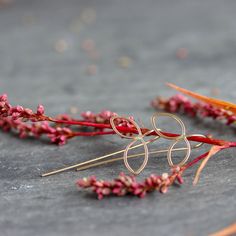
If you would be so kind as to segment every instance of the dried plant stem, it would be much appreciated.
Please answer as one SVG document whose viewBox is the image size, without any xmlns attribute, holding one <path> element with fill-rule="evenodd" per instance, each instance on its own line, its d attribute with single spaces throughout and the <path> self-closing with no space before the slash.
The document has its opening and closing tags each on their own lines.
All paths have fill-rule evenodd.
<svg viewBox="0 0 236 236">
<path fill-rule="evenodd" d="M 195 185 L 197 184 L 200 176 L 200 174 L 206 165 L 209 159 L 214 155 L 221 150 L 218 146 L 212 146 L 212 147 L 205 158 L 204 159 L 198 169 L 195 175 L 195 177 L 193 183 Z"/>
<path fill-rule="evenodd" d="M 53 121 L 56 123 L 71 125 L 78 125 L 82 126 L 91 127 L 102 129 L 112 129 L 111 125 L 109 124 L 100 124 L 88 122 L 80 121 L 72 121 L 74 122 L 68 121 L 59 121 L 54 119 Z M 220 146 L 225 144 L 225 141 L 223 140 L 215 139 L 207 137 L 197 136 L 198 135 L 194 136 L 187 137 L 189 141 L 201 142 L 213 145 L 218 145 Z M 124 127 L 117 127 L 118 131 L 125 133 L 136 134 L 137 132 L 137 130 L 132 128 Z M 106 135 L 109 134 L 114 134 L 116 133 L 112 131 L 110 132 L 96 132 L 85 135 L 84 136 Z M 161 132 L 165 135 L 171 137 L 179 136 L 179 134 L 170 133 L 166 132 Z M 141 129 L 143 134 L 144 134 L 151 130 L 144 128 L 146 129 Z M 149 136 L 152 136 L 157 135 L 155 131 L 154 131 L 147 135 Z M 78 136 L 83 136 L 79 134 Z"/>
</svg>

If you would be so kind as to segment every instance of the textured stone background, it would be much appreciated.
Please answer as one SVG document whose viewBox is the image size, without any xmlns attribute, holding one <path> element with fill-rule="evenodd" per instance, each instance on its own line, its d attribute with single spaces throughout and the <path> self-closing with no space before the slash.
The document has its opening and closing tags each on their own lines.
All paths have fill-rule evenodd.
<svg viewBox="0 0 236 236">
<path fill-rule="evenodd" d="M 77 106 L 79 111 L 90 110 L 97 112 L 103 109 L 110 109 L 121 114 L 129 114 L 141 119 L 147 126 L 149 117 L 153 111 L 149 106 L 149 101 L 157 95 L 169 96 L 176 93 L 164 85 L 168 81 L 206 95 L 212 95 L 212 89 L 217 88 L 222 99 L 236 101 L 235 86 L 236 66 L 236 1 L 207 0 L 203 1 L 185 0 L 174 1 L 132 0 L 86 0 L 82 1 L 72 0 L 16 0 L 0 9 L 0 93 L 7 92 L 11 103 L 20 104 L 33 108 L 42 102 L 50 115 L 68 112 L 70 106 Z M 215 156 L 208 164 L 197 187 L 192 187 L 191 182 L 196 167 L 186 173 L 186 183 L 180 188 L 174 187 L 164 196 L 157 193 L 151 195 L 142 200 L 130 197 L 124 198 L 109 198 L 98 202 L 94 196 L 77 190 L 74 183 L 78 178 L 93 174 L 103 178 L 113 178 L 125 167 L 120 163 L 88 170 L 79 173 L 69 172 L 47 178 L 40 178 L 40 173 L 101 155 L 108 152 L 121 148 L 122 144 L 115 138 L 79 138 L 72 140 L 65 146 L 59 147 L 34 139 L 20 140 L 13 135 L 1 133 L 0 146 L 0 234 L 4 236 L 53 235 L 182 235 L 191 236 L 206 235 L 234 222 L 236 217 L 236 201 L 235 150 L 227 150 Z M 203 121 L 183 117 L 189 132 L 211 133 L 217 137 L 231 140 L 235 138 L 235 129 L 210 120 Z M 81 48 L 82 43 L 88 38 L 93 39 L 101 56 L 99 60 L 93 62 Z M 167 169 L 167 163 L 164 155 L 159 158 L 150 160 L 148 167 L 140 178 L 154 172 L 160 172 Z M 121 56 L 126 56 L 132 59 L 132 65 L 127 69 L 123 69 L 116 63 Z M 85 12 L 96 12 L 96 21 L 89 23 L 81 23 L 81 16 Z M 57 40 L 63 40 L 69 47 L 62 53 L 58 53 L 54 48 Z M 185 60 L 181 60 L 176 57 L 176 50 L 187 47 L 189 54 Z M 85 72 L 90 64 L 97 64 L 97 73 L 91 76 Z M 200 154 L 203 150 L 195 151 L 193 156 Z"/>
</svg>

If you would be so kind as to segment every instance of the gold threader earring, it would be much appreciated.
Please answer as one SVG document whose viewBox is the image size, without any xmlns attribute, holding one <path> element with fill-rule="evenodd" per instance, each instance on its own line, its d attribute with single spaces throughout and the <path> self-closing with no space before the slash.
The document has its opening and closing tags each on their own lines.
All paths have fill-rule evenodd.
<svg viewBox="0 0 236 236">
<path fill-rule="evenodd" d="M 133 119 L 119 116 L 115 116 L 111 117 L 110 122 L 112 128 L 116 134 L 123 138 L 127 139 L 132 140 L 126 147 L 125 149 L 118 151 L 80 163 L 70 166 L 49 172 L 41 175 L 44 177 L 72 169 L 81 170 L 87 169 L 91 167 L 97 166 L 109 163 L 116 161 L 123 160 L 126 167 L 131 174 L 137 175 L 141 173 L 147 165 L 150 154 L 167 153 L 167 159 L 168 163 L 171 167 L 176 165 L 183 166 L 187 162 L 189 158 L 191 153 L 191 149 L 195 149 L 200 147 L 204 143 L 199 143 L 192 147 L 191 146 L 188 138 L 196 135 L 205 137 L 204 135 L 194 134 L 187 136 L 185 126 L 182 120 L 177 116 L 170 113 L 165 113 L 161 112 L 159 113 L 155 113 L 151 118 L 152 129 L 143 134 L 143 133 L 140 127 Z M 158 127 L 157 122 L 159 117 L 168 117 L 176 121 L 179 125 L 181 129 L 181 134 L 174 136 L 169 136 Z M 148 150 L 148 144 L 155 142 L 158 138 L 161 138 L 173 141 L 173 142 L 168 149 L 151 151 Z M 125 121 L 135 129 L 137 134 L 125 134 L 119 131 L 118 128 L 119 127 L 118 120 Z M 175 151 L 183 151 L 183 150 L 187 151 L 184 157 L 178 164 L 174 164 L 172 158 L 172 153 Z M 130 158 L 138 158 L 144 156 L 143 161 L 139 168 L 135 170 L 130 166 L 129 161 Z M 141 147 L 142 145 L 145 152 L 131 155 L 128 155 L 129 151 L 136 148 Z M 124 153 L 122 157 L 115 158 L 108 160 L 104 160 L 110 157 L 120 153 Z M 186 145 L 186 147 L 174 148 L 182 140 Z M 155 137 L 146 141 L 143 139 L 151 134 L 155 132 Z M 140 144 L 135 145 L 138 141 Z"/>
</svg>

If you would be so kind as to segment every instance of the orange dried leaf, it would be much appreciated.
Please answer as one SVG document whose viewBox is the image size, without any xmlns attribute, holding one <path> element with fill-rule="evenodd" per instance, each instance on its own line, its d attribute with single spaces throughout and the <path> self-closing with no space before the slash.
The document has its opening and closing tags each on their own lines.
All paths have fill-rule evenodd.
<svg viewBox="0 0 236 236">
<path fill-rule="evenodd" d="M 168 86 L 174 89 L 192 97 L 196 99 L 204 102 L 214 106 L 231 112 L 235 114 L 236 114 L 236 104 L 229 102 L 218 99 L 212 98 L 205 96 L 199 94 L 186 89 L 182 88 L 170 83 L 167 83 Z"/>
<path fill-rule="evenodd" d="M 219 231 L 209 235 L 210 236 L 231 236 L 236 235 L 236 221 L 235 223 Z"/>
</svg>

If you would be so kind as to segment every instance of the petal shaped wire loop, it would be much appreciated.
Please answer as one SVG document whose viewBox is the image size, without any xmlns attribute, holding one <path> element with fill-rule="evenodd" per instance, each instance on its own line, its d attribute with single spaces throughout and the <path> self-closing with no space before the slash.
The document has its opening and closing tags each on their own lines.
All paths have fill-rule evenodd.
<svg viewBox="0 0 236 236">
<path fill-rule="evenodd" d="M 153 128 L 157 134 L 161 137 L 166 139 L 173 140 L 182 139 L 186 134 L 186 129 L 184 124 L 182 120 L 177 116 L 170 113 L 161 112 L 157 112 L 159 113 L 155 113 L 151 118 L 151 121 Z M 161 129 L 159 129 L 156 123 L 157 117 L 160 116 L 158 117 L 164 116 L 169 117 L 173 119 L 178 122 L 181 128 L 181 135 L 173 137 L 168 136 L 164 134 L 161 131 Z"/>
<path fill-rule="evenodd" d="M 124 138 L 131 139 L 135 138 L 133 137 L 135 136 L 130 136 L 122 133 L 118 130 L 116 124 L 115 126 L 115 121 L 116 119 L 120 119 L 128 121 L 130 123 L 137 129 L 138 135 L 142 135 L 142 133 L 141 129 L 137 123 L 133 120 L 132 120 L 129 118 L 117 116 L 114 116 L 110 118 L 110 123 L 112 127 L 113 130 L 120 136 Z"/>
<path fill-rule="evenodd" d="M 175 145 L 180 141 L 182 141 L 179 139 L 177 140 L 171 145 L 170 146 L 167 153 L 167 159 L 170 166 L 174 166 L 178 165 L 179 166 L 183 166 L 188 160 L 190 156 L 191 151 L 191 147 L 190 143 L 185 136 L 182 140 L 185 142 L 187 147 L 186 152 L 186 154 L 182 160 L 182 161 L 176 164 L 173 163 L 172 158 L 172 151 Z"/>
<path fill-rule="evenodd" d="M 167 153 L 167 159 L 170 166 L 174 166 L 177 165 L 181 166 L 185 164 L 188 160 L 191 152 L 191 146 L 186 136 L 186 129 L 184 124 L 182 120 L 177 116 L 170 113 L 169 113 L 159 112 L 161 113 L 156 113 L 151 117 L 151 121 L 153 128 L 158 135 L 163 138 L 171 140 L 174 140 L 174 143 L 169 146 Z M 157 117 L 160 117 L 163 116 L 169 117 L 173 119 L 178 122 L 181 128 L 182 133 L 178 136 L 171 137 L 164 134 L 161 131 L 158 127 L 156 123 Z M 181 141 L 184 141 L 186 144 L 186 154 L 183 159 L 182 161 L 177 164 L 174 164 L 172 160 L 172 151 L 175 145 Z"/>
<path fill-rule="evenodd" d="M 189 138 L 194 136 L 198 136 L 199 137 L 200 136 L 204 138 L 208 137 L 207 136 L 202 134 L 190 134 L 192 135 L 188 135 L 187 138 Z M 200 142 L 195 145 L 191 147 L 193 149 L 201 147 L 204 143 L 202 142 Z"/>
<path fill-rule="evenodd" d="M 126 167 L 129 171 L 135 175 L 137 175 L 141 173 L 143 171 L 147 164 L 148 163 L 149 153 L 147 145 L 144 139 L 140 136 L 139 138 L 135 138 L 126 148 L 124 154 L 124 163 Z M 142 163 L 138 169 L 136 170 L 133 169 L 130 165 L 128 161 L 128 153 L 131 148 L 137 141 L 139 141 L 143 144 L 144 150 L 144 159 Z"/>
<path fill-rule="evenodd" d="M 160 137 L 158 137 L 153 139 L 146 142 L 145 141 L 143 138 L 145 136 L 152 132 L 153 131 L 148 131 L 147 133 L 143 135 L 141 129 L 137 123 L 129 118 L 117 116 L 113 116 L 115 117 L 111 117 L 110 122 L 111 125 L 113 130 L 120 136 L 124 138 L 130 139 L 134 139 L 133 140 L 129 145 L 128 144 L 124 152 L 124 157 L 123 155 L 125 165 L 128 170 L 135 175 L 137 175 L 143 171 L 147 164 L 149 155 L 147 144 L 155 140 Z M 139 141 L 143 144 L 141 145 L 139 145 L 144 147 L 144 159 L 140 167 L 136 170 L 133 169 L 130 165 L 128 159 L 128 154 L 129 150 L 133 149 L 132 146 L 138 141 Z M 115 120 L 117 119 L 121 119 L 127 121 L 127 122 L 132 124 L 136 129 L 138 133 L 136 136 L 130 136 L 122 133 L 118 130 L 116 125 L 115 124 Z"/>
</svg>

